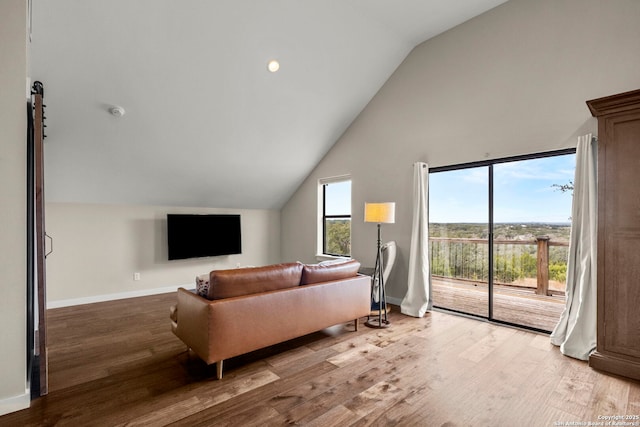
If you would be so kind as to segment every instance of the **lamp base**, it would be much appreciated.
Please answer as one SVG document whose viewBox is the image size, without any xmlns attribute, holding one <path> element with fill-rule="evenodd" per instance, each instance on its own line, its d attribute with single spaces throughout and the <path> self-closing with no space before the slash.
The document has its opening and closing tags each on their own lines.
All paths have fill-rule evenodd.
<svg viewBox="0 0 640 427">
<path fill-rule="evenodd" d="M 371 307 L 370 316 L 379 316 L 380 312 L 380 304 L 377 302 L 372 302 Z M 382 315 L 384 315 L 388 314 L 391 310 L 390 306 L 386 303 L 385 306 L 382 310 Z"/>
<path fill-rule="evenodd" d="M 381 319 L 377 317 L 375 318 L 374 319 L 373 317 L 368 319 L 365 323 L 366 326 L 372 328 L 376 328 L 380 329 L 383 328 L 387 328 L 390 326 L 390 322 L 387 320 Z"/>
</svg>

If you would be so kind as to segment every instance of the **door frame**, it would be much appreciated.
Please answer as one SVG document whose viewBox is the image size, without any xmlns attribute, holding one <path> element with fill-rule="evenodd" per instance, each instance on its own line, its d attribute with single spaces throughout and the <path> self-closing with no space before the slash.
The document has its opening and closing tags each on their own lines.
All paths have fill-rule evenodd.
<svg viewBox="0 0 640 427">
<path fill-rule="evenodd" d="M 567 155 L 576 153 L 576 148 L 568 148 L 559 150 L 507 157 L 503 158 L 471 162 L 447 166 L 429 167 L 429 174 L 434 173 L 483 167 L 487 167 L 488 175 L 488 267 L 488 282 L 487 286 L 488 294 L 488 308 L 486 317 L 479 315 L 439 306 L 434 306 L 436 309 L 465 315 L 480 319 L 484 319 L 491 322 L 525 329 L 538 332 L 547 333 L 551 332 L 542 329 L 530 326 L 518 324 L 494 318 L 493 313 L 493 307 L 494 263 L 494 252 L 493 248 L 494 238 L 494 174 L 493 166 L 497 164 L 507 163 Z"/>
</svg>

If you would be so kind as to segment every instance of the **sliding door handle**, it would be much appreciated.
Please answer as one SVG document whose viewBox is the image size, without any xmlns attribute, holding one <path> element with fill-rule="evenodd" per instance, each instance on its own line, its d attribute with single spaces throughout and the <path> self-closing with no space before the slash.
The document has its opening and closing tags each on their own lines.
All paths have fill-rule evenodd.
<svg viewBox="0 0 640 427">
<path fill-rule="evenodd" d="M 50 250 L 45 254 L 45 258 L 50 255 L 53 251 L 53 238 L 50 236 L 45 232 L 45 238 L 48 238 L 50 242 Z"/>
</svg>

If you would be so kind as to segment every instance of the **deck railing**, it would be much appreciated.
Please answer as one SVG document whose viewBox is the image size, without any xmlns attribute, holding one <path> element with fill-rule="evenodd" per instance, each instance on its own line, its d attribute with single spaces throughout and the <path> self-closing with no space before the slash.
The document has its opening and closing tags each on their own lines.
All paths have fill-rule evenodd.
<svg viewBox="0 0 640 427">
<path fill-rule="evenodd" d="M 550 295 L 549 282 L 551 278 L 554 282 L 563 284 L 566 280 L 566 268 L 568 241 L 554 241 L 546 236 L 541 236 L 533 240 L 509 240 L 493 239 L 494 249 L 494 283 L 512 285 L 535 279 L 535 293 L 542 295 Z M 437 276 L 483 282 L 488 282 L 488 263 L 489 251 L 487 239 L 463 238 L 430 237 L 430 258 L 432 275 Z M 564 293 L 564 286 L 562 290 L 555 289 L 560 293 Z"/>
</svg>

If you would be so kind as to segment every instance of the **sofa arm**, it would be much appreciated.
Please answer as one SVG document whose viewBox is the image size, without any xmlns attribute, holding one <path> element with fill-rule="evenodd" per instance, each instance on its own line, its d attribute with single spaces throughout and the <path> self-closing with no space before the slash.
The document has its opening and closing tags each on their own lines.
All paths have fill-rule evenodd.
<svg viewBox="0 0 640 427">
<path fill-rule="evenodd" d="M 177 324 L 174 330 L 175 335 L 179 337 L 184 343 L 209 364 L 214 362 L 214 360 L 209 360 L 208 349 L 209 351 L 209 330 L 210 326 L 209 313 L 210 313 L 209 306 L 212 302 L 194 293 L 183 288 L 179 288 L 177 294 Z"/>
</svg>

